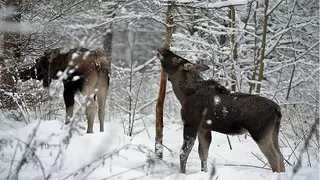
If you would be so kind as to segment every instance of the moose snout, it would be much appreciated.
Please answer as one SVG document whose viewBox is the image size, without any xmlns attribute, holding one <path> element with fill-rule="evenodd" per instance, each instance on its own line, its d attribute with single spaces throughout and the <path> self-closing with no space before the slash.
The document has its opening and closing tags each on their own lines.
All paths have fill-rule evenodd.
<svg viewBox="0 0 320 180">
<path fill-rule="evenodd" d="M 160 48 L 158 48 L 156 49 L 158 53 L 161 53 L 162 51 L 162 49 Z"/>
<path fill-rule="evenodd" d="M 164 59 L 163 54 L 163 49 L 162 48 L 158 48 L 157 50 L 156 48 L 157 53 L 156 56 L 162 61 Z"/>
<path fill-rule="evenodd" d="M 30 69 L 25 69 L 24 71 L 18 72 L 18 75 L 19 79 L 24 80 L 29 80 L 31 77 L 32 79 L 31 74 L 32 73 Z"/>
</svg>

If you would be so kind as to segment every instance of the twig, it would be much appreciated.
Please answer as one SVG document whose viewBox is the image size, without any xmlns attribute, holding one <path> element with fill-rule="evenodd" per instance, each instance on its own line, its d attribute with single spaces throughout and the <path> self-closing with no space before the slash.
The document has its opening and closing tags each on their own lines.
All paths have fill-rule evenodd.
<svg viewBox="0 0 320 180">
<path fill-rule="evenodd" d="M 216 169 L 214 165 L 213 164 L 210 172 L 210 175 L 209 179 L 213 179 L 213 178 L 216 173 Z M 218 179 L 219 175 L 215 178 Z"/>
<path fill-rule="evenodd" d="M 259 166 L 252 165 L 240 164 L 242 165 L 234 164 L 221 164 L 224 166 L 228 166 L 237 167 L 235 166 L 243 167 L 247 167 L 256 168 L 270 170 L 270 168 L 261 167 Z"/>
<path fill-rule="evenodd" d="M 264 164 L 263 167 L 265 167 L 268 163 L 265 162 L 259 157 L 251 151 L 252 156 L 253 155 L 260 161 Z"/>
<path fill-rule="evenodd" d="M 147 153 L 147 151 L 151 151 L 147 149 L 147 147 L 141 145 L 139 146 L 135 146 L 128 144 L 122 147 L 111 152 L 103 155 L 86 164 L 79 168 L 74 172 L 70 174 L 63 178 L 63 180 L 65 180 L 73 176 L 73 177 L 79 174 L 79 172 L 83 172 L 87 169 L 91 168 L 89 172 L 85 175 L 85 179 L 87 177 L 94 171 L 102 164 L 104 164 L 105 160 L 109 159 L 113 159 L 111 158 L 116 155 L 120 155 L 120 152 L 123 150 L 131 149 L 142 152 L 143 153 Z"/>
<path fill-rule="evenodd" d="M 12 156 L 10 167 L 8 173 L 7 179 L 9 179 L 13 165 L 14 159 L 16 155 L 18 146 L 19 144 L 19 142 L 17 142 L 14 152 L 13 157 Z"/>
<path fill-rule="evenodd" d="M 230 150 L 232 150 L 232 148 L 230 140 L 228 135 L 226 135 L 227 137 L 228 142 Z"/>
<path fill-rule="evenodd" d="M 308 148 L 306 148 L 306 154 L 307 152 L 308 161 L 311 168 L 311 162 L 309 153 Z M 305 136 L 305 132 L 304 134 L 302 129 L 302 131 L 303 137 L 306 143 L 307 140 Z"/>
<path fill-rule="evenodd" d="M 32 152 L 32 156 L 34 156 L 34 157 L 38 163 L 40 167 L 42 174 L 45 180 L 46 178 L 47 180 L 47 177 L 45 173 L 45 170 L 42 164 L 42 163 L 37 155 L 35 154 L 36 148 L 34 148 L 30 147 L 27 143 L 24 142 L 19 139 L 17 139 L 17 141 L 23 143 L 26 147 L 28 149 Z"/>
<path fill-rule="evenodd" d="M 21 159 L 16 167 L 16 169 L 12 176 L 13 179 L 17 179 L 20 171 L 24 164 L 27 163 L 27 159 L 30 153 L 31 152 L 32 152 L 32 156 L 34 156 L 39 163 L 41 169 L 43 174 L 43 177 L 45 180 L 46 176 L 46 175 L 43 167 L 41 162 L 39 158 L 35 155 L 34 150 L 31 146 L 33 145 L 31 145 L 34 140 L 34 139 L 36 136 L 37 131 L 41 123 L 40 119 L 37 125 L 33 131 L 33 132 L 29 137 L 29 139 L 27 143 L 25 143 L 17 138 L 18 142 L 23 142 L 21 143 L 25 144 L 26 150 L 25 148 L 24 154 L 23 154 Z"/>
<path fill-rule="evenodd" d="M 294 150 L 291 146 L 288 140 L 282 131 L 281 129 L 280 131 L 286 141 L 294 156 L 297 160 L 298 160 L 298 159 L 297 155 L 296 155 Z M 300 163 L 299 161 L 298 163 Z"/>
<path fill-rule="evenodd" d="M 293 166 L 287 159 L 283 158 L 284 161 L 287 162 L 288 165 Z"/>
<path fill-rule="evenodd" d="M 305 142 L 304 146 L 299 155 L 298 162 L 294 167 L 293 169 L 293 173 L 292 177 L 297 173 L 301 166 L 302 156 L 302 155 L 306 150 L 307 152 L 307 149 L 309 145 L 310 139 L 312 138 L 313 134 L 315 134 L 317 131 L 317 127 L 319 123 L 319 118 L 318 116 L 315 120 L 315 121 L 312 126 L 308 136 Z"/>
<path fill-rule="evenodd" d="M 238 134 L 237 137 L 239 141 L 240 143 L 241 141 L 241 140 Z"/>
<path fill-rule="evenodd" d="M 293 150 L 289 156 L 288 155 L 288 160 L 289 160 L 295 151 L 298 147 L 302 141 L 300 141 L 295 145 L 294 150 L 294 152 Z"/>
<path fill-rule="evenodd" d="M 173 158 L 174 156 L 174 154 L 172 150 L 165 145 L 163 144 L 164 147 L 169 151 L 172 156 Z"/>
<path fill-rule="evenodd" d="M 101 179 L 104 180 L 111 179 L 112 178 L 120 175 L 131 171 L 134 170 L 141 168 L 142 168 L 146 165 L 144 164 L 139 166 L 138 166 L 134 168 L 129 169 L 115 174 L 108 177 Z"/>
</svg>

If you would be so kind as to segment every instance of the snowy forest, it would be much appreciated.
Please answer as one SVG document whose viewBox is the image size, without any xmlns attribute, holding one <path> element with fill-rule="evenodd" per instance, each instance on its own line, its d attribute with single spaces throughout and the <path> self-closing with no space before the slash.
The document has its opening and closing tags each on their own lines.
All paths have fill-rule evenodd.
<svg viewBox="0 0 320 180">
<path fill-rule="evenodd" d="M 143 179 L 147 180 L 164 179 L 183 179 L 252 180 L 267 179 L 282 180 L 319 179 L 319 36 L 319 0 L 135 0 L 0 0 L 0 179 L 14 180 L 21 179 L 53 179 L 62 180 L 77 179 L 101 180 L 114 179 Z M 172 83 L 163 70 L 156 50 L 164 47 L 193 63 L 206 65 L 211 68 L 200 73 L 204 79 L 213 79 L 232 92 L 241 92 L 268 98 L 280 106 L 282 115 L 279 136 L 279 146 L 283 156 L 285 172 L 272 172 L 270 164 L 249 133 L 241 135 L 228 135 L 212 131 L 212 138 L 208 158 L 208 172 L 201 171 L 201 165 L 198 153 L 198 141 L 196 141 L 187 161 L 186 174 L 180 173 L 179 169 L 184 125 L 180 113 L 181 105 L 174 92 Z M 87 132 L 86 107 L 90 105 L 82 93 L 75 94 L 73 114 L 70 124 L 66 124 L 66 107 L 64 99 L 64 81 L 62 77 L 49 83 L 49 87 L 44 87 L 45 82 L 34 78 L 22 79 L 20 75 L 23 70 L 29 69 L 50 51 L 58 48 L 61 53 L 66 53 L 75 48 L 83 48 L 93 51 L 106 53 L 109 66 L 109 88 L 107 94 L 104 123 L 104 132 L 99 132 L 99 121 L 96 113 L 92 134 Z"/>
</svg>

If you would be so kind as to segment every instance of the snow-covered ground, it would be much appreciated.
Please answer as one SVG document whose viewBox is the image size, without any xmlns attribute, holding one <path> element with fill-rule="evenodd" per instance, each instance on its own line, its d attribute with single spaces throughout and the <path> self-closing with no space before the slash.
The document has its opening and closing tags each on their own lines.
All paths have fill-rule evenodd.
<svg viewBox="0 0 320 180">
<path fill-rule="evenodd" d="M 182 133 L 181 124 L 166 124 L 164 128 L 164 144 L 165 144 L 163 161 L 157 160 L 153 157 L 154 141 L 155 131 L 153 126 L 132 137 L 126 136 L 123 132 L 123 126 L 118 122 L 105 123 L 105 132 L 100 133 L 98 127 L 100 126 L 95 122 L 94 129 L 94 134 L 86 134 L 85 129 L 86 125 L 84 121 L 79 124 L 85 128 L 80 129 L 79 133 L 75 133 L 68 127 L 62 127 L 62 122 L 58 120 L 44 121 L 34 120 L 27 125 L 2 119 L 0 122 L 0 179 L 11 178 L 19 171 L 19 179 L 23 180 L 32 179 L 43 179 L 44 176 L 50 175 L 50 179 L 88 179 L 92 180 L 99 179 L 160 179 L 164 180 L 179 179 L 197 180 L 210 178 L 210 173 L 200 172 L 200 162 L 197 151 L 197 145 L 196 143 L 189 157 L 187 165 L 187 175 L 179 174 L 179 153 L 182 142 Z M 214 132 L 209 154 L 209 168 L 211 171 L 213 164 L 216 168 L 216 173 L 213 179 L 224 180 L 258 180 L 262 179 L 279 180 L 287 180 L 291 179 L 302 180 L 314 180 L 319 179 L 319 163 L 314 167 L 303 167 L 292 177 L 293 167 L 286 164 L 286 173 L 274 173 L 268 169 L 268 165 L 262 168 L 265 164 L 252 154 L 254 154 L 266 162 L 266 160 L 253 140 L 249 136 L 246 140 L 243 136 L 230 136 L 230 140 L 232 145 L 231 151 L 225 135 Z M 282 152 L 286 158 L 291 152 L 291 149 L 282 147 Z M 30 150 L 26 150 L 24 144 L 29 144 Z M 73 132 L 71 139 L 68 132 Z"/>
</svg>

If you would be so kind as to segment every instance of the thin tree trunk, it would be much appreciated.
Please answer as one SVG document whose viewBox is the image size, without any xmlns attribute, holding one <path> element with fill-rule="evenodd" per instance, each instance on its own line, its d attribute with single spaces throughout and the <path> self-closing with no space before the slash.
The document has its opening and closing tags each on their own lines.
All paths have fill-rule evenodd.
<svg viewBox="0 0 320 180">
<path fill-rule="evenodd" d="M 290 99 L 289 98 L 290 92 L 292 87 L 292 83 L 296 67 L 296 66 L 294 63 L 293 66 L 292 72 L 290 78 L 288 89 L 286 97 L 286 100 Z M 292 44 L 293 50 L 295 47 L 293 42 L 292 33 L 290 33 L 291 37 Z M 294 58 L 296 63 L 297 60 L 296 53 L 297 52 L 293 52 Z"/>
<path fill-rule="evenodd" d="M 256 36 L 254 38 L 254 53 L 253 66 L 255 67 L 253 67 L 251 80 L 254 81 L 256 80 L 256 76 L 257 72 L 256 74 L 258 64 L 257 61 L 259 54 L 258 48 L 257 46 L 257 42 L 258 40 Z M 257 35 L 257 15 L 256 10 L 258 7 L 258 1 L 256 1 L 256 4 L 254 12 L 254 21 L 255 31 L 255 35 Z M 251 94 L 252 92 L 255 88 L 255 83 L 253 82 L 250 83 L 249 93 Z"/>
<path fill-rule="evenodd" d="M 265 50 L 266 40 L 267 27 L 268 17 L 267 10 L 268 12 L 268 6 L 269 0 L 264 0 L 264 6 L 265 4 L 264 12 L 264 16 L 263 33 L 261 48 L 260 61 L 260 66 L 258 80 L 259 82 L 262 82 L 264 69 Z M 257 87 L 256 92 L 259 93 L 260 93 L 261 85 L 261 83 L 260 83 L 256 85 L 258 86 Z"/>
<path fill-rule="evenodd" d="M 160 86 L 157 103 L 156 106 L 156 127 L 155 148 L 155 153 L 157 157 L 157 158 L 162 159 L 163 157 L 163 143 L 162 145 L 163 137 L 163 106 L 165 98 L 166 86 L 167 80 L 167 76 L 163 69 L 161 67 L 161 75 Z M 166 26 L 165 39 L 164 48 L 169 48 L 171 43 L 173 30 L 172 24 L 173 26 L 173 17 L 172 15 L 174 7 L 174 4 L 170 4 L 172 5 L 169 5 L 166 14 Z"/>
<path fill-rule="evenodd" d="M 232 30 L 231 38 L 232 50 L 232 61 L 233 59 L 232 68 L 232 81 L 234 81 L 231 85 L 231 90 L 234 91 L 236 90 L 236 86 L 237 80 L 235 69 L 235 64 L 238 57 L 237 48 L 236 36 L 235 25 L 235 8 L 236 7 L 232 6 L 230 8 L 230 14 L 231 24 L 230 26 Z"/>
<path fill-rule="evenodd" d="M 10 94 L 13 96 L 16 91 L 15 85 L 14 72 L 14 67 L 20 60 L 20 48 L 19 44 L 20 38 L 20 33 L 16 31 L 20 29 L 14 29 L 10 32 L 11 31 L 4 32 L 3 44 L 4 56 L 0 60 L 0 79 L 1 77 L 0 84 L 0 93 L 1 105 L 5 108 L 14 108 L 16 105 L 13 100 Z M 22 0 L 6 0 L 6 6 L 7 10 L 14 9 L 14 11 L 5 18 L 8 23 L 20 23 L 21 19 L 21 4 Z"/>
</svg>

